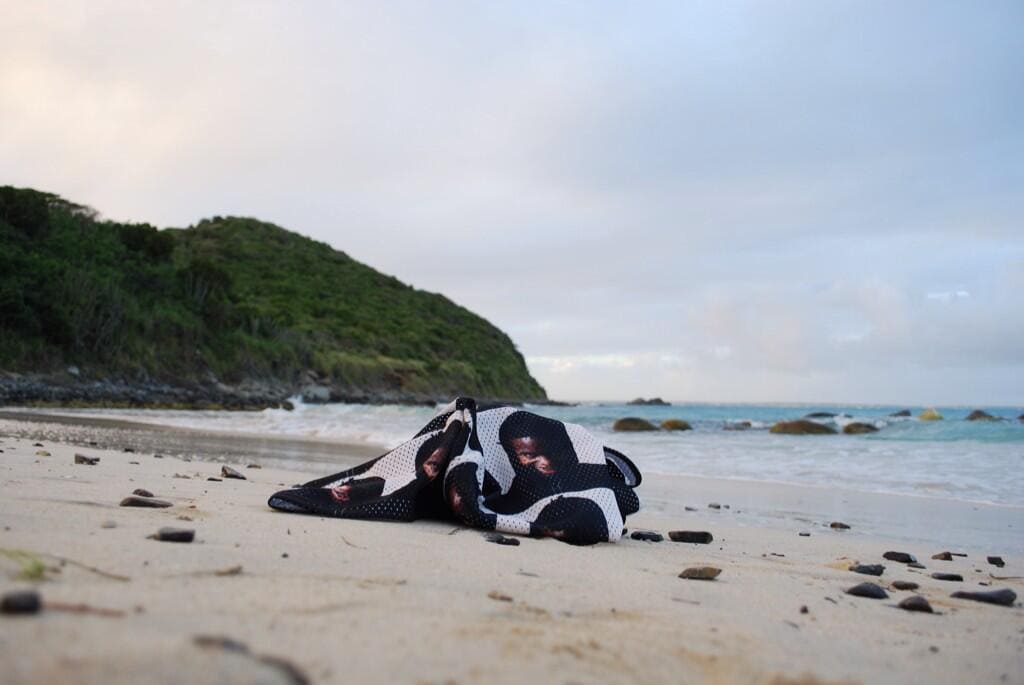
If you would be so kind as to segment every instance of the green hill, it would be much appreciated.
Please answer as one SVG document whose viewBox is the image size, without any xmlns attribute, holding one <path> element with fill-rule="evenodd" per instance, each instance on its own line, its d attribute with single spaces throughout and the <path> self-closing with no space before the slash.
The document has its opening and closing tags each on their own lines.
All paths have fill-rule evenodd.
<svg viewBox="0 0 1024 685">
<path fill-rule="evenodd" d="M 147 224 L 127 224 L 98 220 L 95 213 L 49 193 L 0 186 L 0 369 L 9 380 L 31 374 L 71 385 L 168 386 L 168 392 L 194 398 L 240 393 L 279 400 L 304 388 L 336 400 L 405 401 L 441 400 L 460 394 L 507 400 L 541 400 L 546 397 L 508 336 L 479 316 L 437 294 L 417 290 L 356 261 L 329 246 L 253 218 L 215 217 L 185 229 L 158 230 Z M 32 391 L 9 391 L 7 400 L 31 400 Z"/>
</svg>

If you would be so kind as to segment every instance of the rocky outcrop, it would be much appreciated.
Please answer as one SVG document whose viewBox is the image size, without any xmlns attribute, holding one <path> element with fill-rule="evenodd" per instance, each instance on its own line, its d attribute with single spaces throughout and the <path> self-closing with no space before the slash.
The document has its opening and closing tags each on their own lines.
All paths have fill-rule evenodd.
<svg viewBox="0 0 1024 685">
<path fill-rule="evenodd" d="M 723 426 L 723 430 L 730 431 L 739 431 L 748 430 L 752 428 L 752 422 L 743 420 L 745 421 L 726 422 Z"/>
<path fill-rule="evenodd" d="M 828 426 L 813 421 L 801 419 L 794 421 L 779 421 L 770 428 L 770 432 L 776 434 L 799 435 L 832 434 L 836 434 L 836 430 Z"/>
<path fill-rule="evenodd" d="M 873 433 L 878 432 L 879 429 L 875 426 L 871 424 L 862 422 L 853 422 L 843 426 L 843 433 L 852 435 Z"/>
<path fill-rule="evenodd" d="M 925 409 L 918 417 L 921 421 L 928 421 L 943 420 L 943 416 L 934 408 Z"/>
<path fill-rule="evenodd" d="M 679 419 L 669 419 L 664 421 L 660 425 L 661 429 L 665 430 L 680 431 L 692 430 L 692 426 L 687 421 Z"/>
<path fill-rule="evenodd" d="M 640 398 L 636 398 L 628 402 L 627 405 L 646 406 L 671 406 L 671 404 L 658 397 L 648 399 Z"/>
<path fill-rule="evenodd" d="M 628 432 L 657 431 L 658 427 L 645 419 L 634 417 L 625 417 L 614 422 L 613 426 L 613 430 L 617 431 Z"/>
<path fill-rule="evenodd" d="M 899 418 L 908 417 L 912 416 L 911 412 L 905 409 L 890 413 L 889 416 Z"/>
<path fill-rule="evenodd" d="M 982 410 L 973 410 L 965 419 L 969 421 L 1000 421 L 1001 419 Z"/>
</svg>

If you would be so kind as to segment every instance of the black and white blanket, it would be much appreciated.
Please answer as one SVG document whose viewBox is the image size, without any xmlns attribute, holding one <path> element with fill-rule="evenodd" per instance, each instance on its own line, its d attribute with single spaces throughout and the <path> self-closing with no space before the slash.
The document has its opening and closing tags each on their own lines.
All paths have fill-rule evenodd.
<svg viewBox="0 0 1024 685">
<path fill-rule="evenodd" d="M 413 438 L 380 457 L 346 471 L 312 481 L 294 489 L 276 492 L 267 504 L 278 510 L 345 518 L 409 521 L 419 518 L 454 518 L 477 528 L 538 537 L 552 537 L 577 545 L 620 539 L 626 516 L 639 510 L 639 500 L 633 489 L 642 481 L 638 468 L 624 455 L 607 447 L 580 425 L 564 423 L 509 406 L 477 411 L 475 400 L 460 397 L 446 407 Z"/>
</svg>

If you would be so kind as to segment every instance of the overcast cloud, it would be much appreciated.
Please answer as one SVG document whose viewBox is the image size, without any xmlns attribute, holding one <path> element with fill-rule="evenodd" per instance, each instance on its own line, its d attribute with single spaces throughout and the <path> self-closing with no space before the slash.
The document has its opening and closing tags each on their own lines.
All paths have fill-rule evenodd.
<svg viewBox="0 0 1024 685">
<path fill-rule="evenodd" d="M 444 293 L 510 332 L 551 397 L 567 399 L 620 399 L 641 395 L 700 401 L 827 401 L 917 403 L 1024 403 L 1024 3 L 1012 2 L 540 3 L 362 3 L 10 2 L 0 0 L 0 182 L 46 189 L 95 207 L 111 218 L 180 227 L 219 213 L 256 216 L 316 238 L 417 287 Z"/>
</svg>

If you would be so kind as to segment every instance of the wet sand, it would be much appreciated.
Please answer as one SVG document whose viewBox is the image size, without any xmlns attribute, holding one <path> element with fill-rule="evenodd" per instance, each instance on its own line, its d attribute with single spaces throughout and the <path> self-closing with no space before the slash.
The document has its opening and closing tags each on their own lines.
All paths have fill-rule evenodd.
<svg viewBox="0 0 1024 685">
<path fill-rule="evenodd" d="M 626 523 L 631 530 L 710 530 L 716 539 L 709 545 L 628 540 L 585 548 L 525 538 L 517 548 L 489 544 L 480 532 L 441 522 L 402 524 L 326 519 L 273 512 L 264 503 L 273 490 L 376 455 L 378 448 L 169 431 L 33 420 L 0 418 L 0 523 L 0 591 L 35 588 L 47 603 L 80 604 L 121 613 L 107 615 L 52 609 L 27 617 L 0 617 L 0 659 L 5 683 L 89 682 L 300 682 L 277 658 L 283 658 L 312 682 L 488 683 L 493 682 L 693 682 L 738 683 L 1020 682 L 1024 667 L 1024 612 L 1019 605 L 1003 607 L 950 598 L 952 591 L 1009 587 L 1024 595 L 1024 562 L 1018 535 L 1007 535 L 1015 549 L 969 549 L 908 540 L 898 519 L 889 536 L 859 529 L 858 507 L 877 506 L 891 496 L 845 502 L 849 532 L 833 531 L 824 518 L 797 519 L 783 506 L 776 517 L 744 518 L 744 509 L 771 511 L 770 485 L 723 481 L 708 485 L 649 475 L 639 493 L 647 508 Z M 852 597 L 842 590 L 865 580 L 887 586 L 895 579 L 914 580 L 939 614 L 907 613 L 894 605 L 910 593 L 890 589 L 886 601 Z M 166 510 L 118 507 L 117 503 L 139 486 L 172 503 Z M 180 545 L 146 538 L 164 525 L 195 529 L 195 542 Z M 280 469 L 289 442 L 295 451 L 320 453 L 324 461 Z M 683 568 L 710 564 L 723 570 L 715 581 L 680 580 Z M 917 570 L 881 558 L 891 548 L 915 554 L 928 569 Z M 881 579 L 856 574 L 846 569 L 854 561 L 887 565 Z M 221 466 L 213 460 L 231 461 L 248 479 L 215 481 Z M 42 561 L 41 579 L 18 578 L 28 558 Z M 948 548 L 969 556 L 936 562 L 930 555 Z M 962 573 L 964 582 L 935 581 L 932 571 Z M 828 493 L 818 493 L 805 510 L 827 509 Z M 95 466 L 73 464 L 75 452 L 101 458 Z M 1005 569 L 987 565 L 984 553 L 1003 555 Z M 708 509 L 713 499 L 731 508 Z"/>
</svg>

